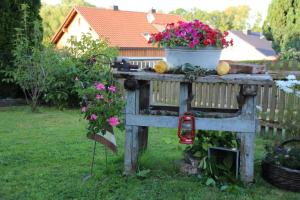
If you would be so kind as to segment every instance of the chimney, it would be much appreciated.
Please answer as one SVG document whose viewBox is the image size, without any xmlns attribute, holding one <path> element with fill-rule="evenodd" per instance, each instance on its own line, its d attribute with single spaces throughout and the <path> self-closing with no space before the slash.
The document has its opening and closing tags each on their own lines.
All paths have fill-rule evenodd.
<svg viewBox="0 0 300 200">
<path fill-rule="evenodd" d="M 113 5 L 113 9 L 114 11 L 118 11 L 119 10 L 117 5 Z"/>
<path fill-rule="evenodd" d="M 246 35 L 250 35 L 251 34 L 251 30 L 247 29 L 243 30 L 243 33 Z"/>
<path fill-rule="evenodd" d="M 156 9 L 152 8 L 151 11 L 152 14 L 155 14 L 156 13 Z"/>
</svg>

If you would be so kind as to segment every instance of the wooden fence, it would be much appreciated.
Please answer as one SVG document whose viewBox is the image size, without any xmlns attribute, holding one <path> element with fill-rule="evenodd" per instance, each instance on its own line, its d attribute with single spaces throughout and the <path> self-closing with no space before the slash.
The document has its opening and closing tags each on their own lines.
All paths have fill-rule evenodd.
<svg viewBox="0 0 300 200">
<path fill-rule="evenodd" d="M 291 94 L 287 94 L 276 87 L 275 83 L 271 86 L 258 86 L 257 105 L 257 114 L 260 121 L 259 133 L 265 135 L 280 135 L 284 133 L 284 129 L 282 127 L 282 123 L 286 116 L 290 114 L 287 109 L 294 109 L 300 105 L 300 99 Z M 193 85 L 193 92 L 194 98 L 192 102 L 192 106 L 197 107 L 203 107 L 237 109 L 238 107 L 236 97 L 239 92 L 240 86 L 235 84 L 216 84 L 198 83 Z M 150 98 L 151 104 L 178 105 L 179 97 L 179 82 L 161 81 L 153 81 L 151 84 L 151 96 Z M 266 62 L 267 67 L 274 80 L 283 79 L 289 74 L 294 74 L 298 78 L 300 78 L 300 63 L 292 61 L 290 62 L 279 62 L 275 63 L 271 62 Z M 135 64 L 139 64 L 142 68 L 147 67 L 152 67 L 157 60 L 145 61 L 130 61 Z"/>
</svg>

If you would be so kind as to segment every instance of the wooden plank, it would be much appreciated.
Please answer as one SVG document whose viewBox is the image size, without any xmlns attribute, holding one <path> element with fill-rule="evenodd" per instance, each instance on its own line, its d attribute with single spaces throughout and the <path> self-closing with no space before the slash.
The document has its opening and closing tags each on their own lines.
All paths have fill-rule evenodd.
<svg viewBox="0 0 300 200">
<path fill-rule="evenodd" d="M 208 90 L 207 87 L 208 89 L 208 84 L 206 83 L 202 83 L 202 107 L 207 107 L 207 100 Z"/>
<path fill-rule="evenodd" d="M 214 97 L 215 96 L 214 93 L 214 84 L 209 84 L 209 91 L 208 95 L 209 93 L 208 103 L 208 107 L 213 107 Z"/>
<path fill-rule="evenodd" d="M 197 100 L 197 107 L 201 107 L 201 102 L 202 92 L 201 94 L 202 91 L 201 86 L 202 88 L 201 84 L 197 83 L 195 83 L 197 93 L 196 94 L 197 98 L 196 96 Z"/>
<path fill-rule="evenodd" d="M 227 84 L 227 88 L 226 101 L 226 108 L 231 108 L 231 101 L 232 97 L 231 99 L 232 95 L 232 85 L 231 84 Z"/>
<path fill-rule="evenodd" d="M 179 109 L 179 114 L 182 115 L 186 112 L 187 112 L 188 108 L 187 102 L 188 96 L 188 84 L 186 83 L 180 83 L 180 94 Z"/>
<path fill-rule="evenodd" d="M 267 113 L 269 105 L 269 85 L 265 85 L 263 89 L 262 106 L 261 119 L 265 121 L 269 120 L 268 119 L 267 116 L 268 118 L 268 113 Z M 266 128 L 265 126 L 261 126 L 261 132 L 262 134 L 266 134 Z"/>
<path fill-rule="evenodd" d="M 150 102 L 150 98 L 149 100 L 150 94 L 150 83 L 147 81 L 139 81 L 139 103 L 139 110 L 140 110 L 148 109 Z M 140 153 L 144 152 L 147 148 L 148 144 L 148 127 L 144 126 L 140 126 L 139 128 L 138 126 L 138 152 Z M 135 112 L 138 113 L 139 113 L 139 111 Z"/>
<path fill-rule="evenodd" d="M 255 136 L 255 132 L 250 132 L 248 133 L 241 133 L 240 136 L 241 143 L 240 148 L 240 168 L 241 180 L 245 183 L 252 183 L 254 180 L 254 146 Z"/>
<path fill-rule="evenodd" d="M 166 82 L 165 81 L 161 81 L 159 82 L 161 89 L 161 94 L 160 103 L 166 104 Z"/>
<path fill-rule="evenodd" d="M 197 94 L 196 85 L 194 82 L 192 85 L 192 89 L 194 96 L 194 98 L 193 98 L 191 106 L 196 107 L 197 105 Z"/>
<path fill-rule="evenodd" d="M 194 82 L 218 83 L 244 84 L 247 85 L 272 85 L 272 79 L 270 75 L 268 74 L 229 74 L 221 76 L 216 75 L 212 75 L 203 77 L 198 77 Z M 151 80 L 170 81 L 189 82 L 189 80 L 185 78 L 185 75 L 179 74 L 162 74 L 151 72 L 147 72 L 143 71 L 139 72 L 130 72 L 114 71 L 113 73 L 115 78 L 126 78 L 130 77 L 137 80 Z"/>
<path fill-rule="evenodd" d="M 277 88 L 275 84 L 274 84 L 271 89 L 270 107 L 269 122 L 271 122 L 271 123 L 275 121 L 275 116 L 277 101 Z M 274 129 L 275 128 L 271 127 L 269 129 L 270 134 L 274 134 Z"/>
<path fill-rule="evenodd" d="M 262 118 L 261 117 L 261 95 L 262 89 L 261 91 L 261 86 L 258 86 L 257 95 L 257 106 L 256 104 L 257 108 L 258 111 L 257 114 L 258 119 Z"/>
<path fill-rule="evenodd" d="M 215 108 L 219 108 L 220 106 L 220 102 L 219 104 L 220 100 L 220 84 L 216 83 L 218 84 L 215 84 L 215 95 L 214 106 Z"/>
<path fill-rule="evenodd" d="M 226 108 L 225 103 L 226 105 L 226 84 L 221 84 L 220 100 L 220 108 Z"/>
<path fill-rule="evenodd" d="M 124 174 L 127 175 L 135 174 L 137 168 L 138 152 L 138 127 L 136 126 L 129 126 L 127 124 L 125 128 L 126 132 L 125 143 L 124 162 Z"/>
<path fill-rule="evenodd" d="M 240 166 L 241 180 L 245 183 L 252 183 L 254 180 L 254 151 L 255 133 L 256 131 L 254 127 L 254 130 L 247 132 L 239 132 L 239 136 L 241 141 L 240 150 Z M 256 118 L 256 97 L 254 96 L 247 96 L 245 102 L 245 103 L 242 108 L 242 118 L 245 120 L 249 120 L 255 123 L 257 123 Z"/>
<path fill-rule="evenodd" d="M 234 117 L 232 118 L 225 118 L 221 119 L 213 118 L 196 118 L 196 129 L 199 130 L 216 130 L 222 131 L 245 132 L 255 132 L 255 120 L 245 119 L 241 117 Z M 141 115 L 129 115 L 127 119 L 127 123 L 130 125 L 139 126 L 145 126 L 169 128 L 177 128 L 178 126 L 178 117 L 176 116 L 161 116 Z"/>
<path fill-rule="evenodd" d="M 137 126 L 133 126 L 127 123 L 127 119 L 128 120 L 130 115 L 135 115 L 138 111 L 139 105 L 139 92 L 140 91 L 137 90 L 133 91 L 127 91 L 127 101 L 125 111 L 126 112 L 125 117 L 125 123 L 126 121 L 125 128 L 126 132 L 125 141 L 124 169 L 124 173 L 128 175 L 130 174 L 134 174 L 136 170 L 138 157 L 138 128 Z"/>
</svg>

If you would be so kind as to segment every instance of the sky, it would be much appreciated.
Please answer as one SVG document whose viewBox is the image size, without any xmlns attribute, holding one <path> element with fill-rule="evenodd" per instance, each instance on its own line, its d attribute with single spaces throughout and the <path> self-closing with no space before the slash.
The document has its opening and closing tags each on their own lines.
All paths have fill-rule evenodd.
<svg viewBox="0 0 300 200">
<path fill-rule="evenodd" d="M 135 11 L 139 11 L 148 12 L 152 8 L 159 10 L 164 10 L 162 11 L 168 12 L 177 8 L 190 9 L 196 7 L 203 10 L 207 11 L 218 10 L 223 10 L 229 6 L 248 5 L 251 9 L 250 16 L 254 16 L 254 14 L 258 11 L 262 13 L 264 19 L 267 14 L 268 6 L 271 2 L 271 0 L 86 0 L 86 1 L 99 7 L 110 8 L 114 5 L 118 5 L 119 9 L 122 10 Z M 51 4 L 55 4 L 60 3 L 60 0 L 41 0 L 44 2 Z"/>
</svg>

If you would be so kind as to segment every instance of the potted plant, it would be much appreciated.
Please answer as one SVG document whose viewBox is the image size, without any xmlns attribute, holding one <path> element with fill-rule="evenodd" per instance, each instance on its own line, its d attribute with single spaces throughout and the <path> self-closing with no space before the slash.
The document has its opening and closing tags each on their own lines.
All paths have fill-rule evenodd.
<svg viewBox="0 0 300 200">
<path fill-rule="evenodd" d="M 195 20 L 191 22 L 186 22 L 180 21 L 176 24 L 172 23 L 166 25 L 166 27 L 164 31 L 152 34 L 148 42 L 159 47 L 165 47 L 166 60 L 168 64 L 175 67 L 180 66 L 186 63 L 190 63 L 191 65 L 198 66 L 209 69 L 215 69 L 219 61 L 220 56 L 222 48 L 225 48 L 233 44 L 233 40 L 228 41 L 224 38 L 229 34 L 225 31 L 223 34 L 220 30 L 213 28 L 206 24 L 205 24 L 198 20 Z"/>
</svg>

